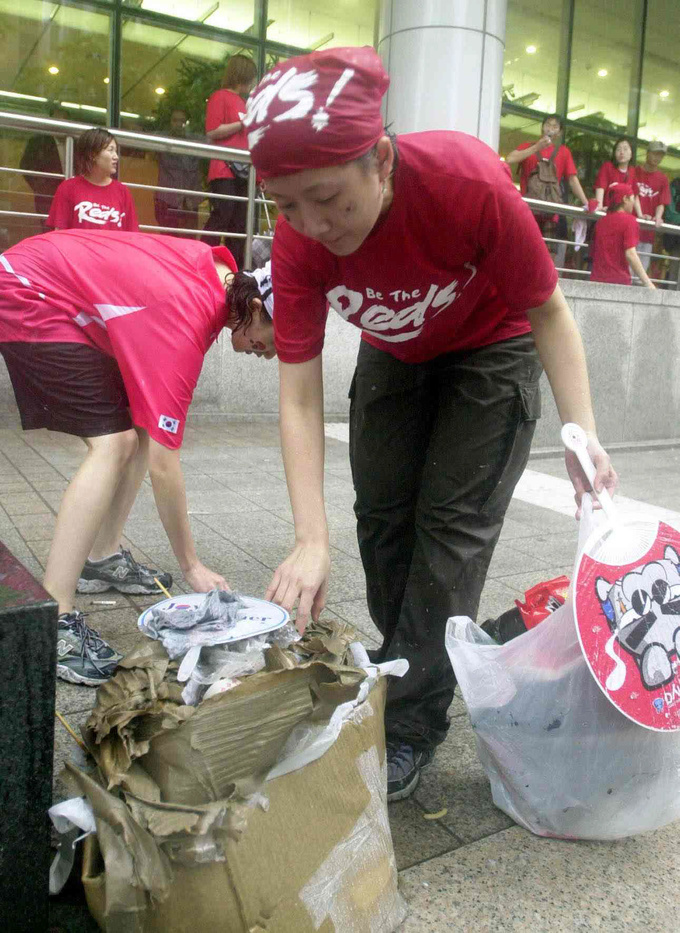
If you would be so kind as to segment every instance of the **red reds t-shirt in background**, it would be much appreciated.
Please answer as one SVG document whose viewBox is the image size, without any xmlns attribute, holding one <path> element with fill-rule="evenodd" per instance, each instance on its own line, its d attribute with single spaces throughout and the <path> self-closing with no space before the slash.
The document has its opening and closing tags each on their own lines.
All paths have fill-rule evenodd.
<svg viewBox="0 0 680 933">
<path fill-rule="evenodd" d="M 345 257 L 334 256 L 323 245 L 296 232 L 284 219 L 279 219 L 273 244 L 274 321 L 277 352 L 282 362 L 297 363 L 311 359 L 322 351 L 328 302 L 344 319 L 363 330 L 363 339 L 405 362 L 422 362 L 449 352 L 483 346 L 531 331 L 526 311 L 545 303 L 556 287 L 557 275 L 532 214 L 519 195 L 497 154 L 482 142 L 461 132 L 421 132 L 397 137 L 399 160 L 394 179 L 395 195 L 391 207 L 357 251 Z"/>
<path fill-rule="evenodd" d="M 91 230 L 115 230 L 138 231 L 138 222 L 134 202 L 128 188 L 114 178 L 105 186 L 95 185 L 81 175 L 62 181 L 54 196 L 46 225 L 58 229 L 81 228 Z"/>
<path fill-rule="evenodd" d="M 537 167 L 539 155 L 541 159 L 548 160 L 551 156 L 555 147 L 551 145 L 541 150 L 539 154 L 530 154 L 520 165 L 520 189 L 523 195 L 526 195 L 528 178 Z M 558 180 L 561 181 L 563 177 L 567 177 L 578 174 L 576 169 L 571 152 L 565 145 L 561 145 L 553 163 L 555 167 Z M 517 150 L 524 150 L 530 147 L 531 143 L 527 142 L 519 145 Z"/>
<path fill-rule="evenodd" d="M 608 214 L 596 223 L 594 235 L 593 262 L 591 276 L 591 281 L 595 281 L 627 285 L 631 285 L 631 274 L 625 254 L 625 250 L 638 245 L 640 231 L 637 221 L 633 215 L 622 210 Z"/>
<path fill-rule="evenodd" d="M 600 168 L 597 175 L 594 186 L 595 189 L 600 188 L 604 188 L 603 201 L 603 205 L 605 209 L 610 206 L 611 200 L 612 189 L 619 184 L 630 184 L 635 194 L 637 194 L 637 185 L 635 167 L 630 164 L 625 172 L 620 171 L 611 161 L 606 161 Z"/>
<path fill-rule="evenodd" d="M 85 343 L 116 359 L 124 380 L 134 423 L 165 447 L 175 449 L 181 446 L 187 411 L 207 352 L 226 322 L 225 290 L 214 265 L 214 255 L 236 273 L 237 269 L 231 253 L 224 247 L 215 248 L 187 239 L 141 233 L 122 232 L 116 236 L 79 229 L 53 232 L 28 238 L 0 255 L 0 341 Z"/>
<path fill-rule="evenodd" d="M 661 171 L 646 172 L 642 166 L 636 166 L 636 173 L 637 189 L 642 213 L 650 215 L 654 220 L 656 207 L 660 204 L 667 205 L 671 203 L 669 182 L 667 176 Z M 655 230 L 642 228 L 640 232 L 640 242 L 653 243 L 655 239 Z"/>
<path fill-rule="evenodd" d="M 210 132 L 223 124 L 229 124 L 240 120 L 245 116 L 246 104 L 242 98 L 236 92 L 226 89 L 220 89 L 212 94 L 207 103 L 205 126 L 206 132 Z M 247 134 L 243 128 L 228 138 L 213 140 L 211 144 L 225 147 L 248 150 Z M 212 159 L 209 164 L 208 181 L 220 178 L 234 178 L 233 173 L 224 160 Z"/>
</svg>

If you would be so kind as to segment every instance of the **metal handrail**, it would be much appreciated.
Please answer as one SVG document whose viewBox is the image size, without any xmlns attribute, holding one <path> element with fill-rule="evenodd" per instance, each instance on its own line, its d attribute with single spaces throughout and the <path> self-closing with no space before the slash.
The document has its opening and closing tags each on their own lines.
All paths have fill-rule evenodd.
<svg viewBox="0 0 680 933">
<path fill-rule="evenodd" d="M 247 202 L 246 234 L 213 232 L 217 236 L 231 236 L 245 240 L 245 264 L 252 264 L 252 239 L 270 240 L 270 235 L 254 233 L 255 203 L 273 204 L 264 197 L 257 197 L 256 175 L 249 151 L 171 137 L 165 137 L 112 128 L 112 132 L 120 143 L 144 150 L 250 163 L 247 197 L 181 189 L 176 189 L 125 182 L 131 188 L 147 189 L 177 193 L 193 196 L 200 195 L 205 199 L 217 199 Z M 73 173 L 73 139 L 91 128 L 91 124 L 84 124 L 0 110 L 0 126 L 18 129 L 47 131 L 54 136 L 65 137 L 67 141 L 66 163 L 64 176 L 5 167 L 0 167 L 0 171 L 11 171 L 26 175 L 43 175 L 47 177 L 71 177 Z M 534 213 L 545 213 L 584 218 L 605 217 L 605 211 L 590 212 L 584 207 L 523 197 L 524 201 Z M 680 226 L 664 223 L 657 226 L 655 222 L 635 218 L 640 227 L 680 237 Z M 43 214 L 0 210 L 0 216 L 46 218 Z M 205 232 L 176 228 L 162 227 L 163 231 L 182 232 L 185 236 Z M 678 280 L 676 286 L 680 290 L 680 258 L 671 256 L 661 257 L 678 262 Z M 548 242 L 560 242 L 573 247 L 573 242 L 544 238 Z M 142 229 L 157 230 L 162 228 L 149 225 L 141 225 Z M 558 270 L 582 274 L 585 270 Z M 582 244 L 586 250 L 589 244 Z M 656 258 L 660 254 L 650 254 Z"/>
</svg>

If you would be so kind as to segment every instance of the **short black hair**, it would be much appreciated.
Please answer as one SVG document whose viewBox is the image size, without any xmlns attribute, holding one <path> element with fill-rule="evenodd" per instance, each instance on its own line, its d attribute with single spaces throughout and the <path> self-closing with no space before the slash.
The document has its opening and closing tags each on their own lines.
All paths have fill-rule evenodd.
<svg viewBox="0 0 680 933">
<path fill-rule="evenodd" d="M 541 124 L 542 128 L 546 122 L 550 120 L 555 120 L 559 125 L 561 130 L 563 127 L 563 121 L 561 116 L 556 113 L 545 116 Z"/>
</svg>

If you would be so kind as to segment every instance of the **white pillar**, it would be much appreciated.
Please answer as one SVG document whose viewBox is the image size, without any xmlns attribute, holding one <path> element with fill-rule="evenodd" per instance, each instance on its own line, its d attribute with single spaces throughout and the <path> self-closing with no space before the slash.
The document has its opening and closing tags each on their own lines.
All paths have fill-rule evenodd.
<svg viewBox="0 0 680 933">
<path fill-rule="evenodd" d="M 378 50 L 391 79 L 385 102 L 385 122 L 397 133 L 438 129 L 462 131 L 478 137 L 497 150 L 499 137 L 506 10 L 508 0 L 381 0 Z"/>
</svg>

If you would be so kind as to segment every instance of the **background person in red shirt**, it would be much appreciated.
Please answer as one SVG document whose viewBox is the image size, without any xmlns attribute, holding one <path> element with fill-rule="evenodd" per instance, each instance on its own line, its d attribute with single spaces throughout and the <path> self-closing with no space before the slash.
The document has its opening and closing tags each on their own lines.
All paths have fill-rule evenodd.
<svg viewBox="0 0 680 933">
<path fill-rule="evenodd" d="M 595 226 L 591 280 L 602 282 L 627 285 L 631 284 L 630 267 L 647 288 L 655 289 L 654 285 L 649 279 L 635 250 L 639 240 L 639 229 L 637 221 L 633 215 L 636 203 L 636 197 L 632 185 L 619 183 L 609 191 L 607 216 L 599 220 Z"/>
<path fill-rule="evenodd" d="M 222 88 L 214 92 L 208 100 L 205 127 L 208 140 L 212 143 L 238 149 L 248 149 L 248 144 L 241 120 L 245 110 L 245 99 L 256 83 L 257 69 L 254 61 L 246 55 L 236 54 L 229 59 L 223 79 Z M 211 198 L 210 203 L 211 214 L 204 227 L 205 231 L 246 232 L 247 203 Z M 233 168 L 227 160 L 213 159 L 210 163 L 208 177 L 208 187 L 211 192 L 226 195 L 247 196 L 247 177 L 237 177 Z M 244 242 L 239 238 L 228 238 L 228 243 L 239 268 L 243 265 Z M 205 237 L 203 242 L 213 245 L 219 245 L 220 237 Z"/>
<path fill-rule="evenodd" d="M 62 497 L 43 584 L 59 604 L 58 675 L 75 683 L 95 685 L 109 678 L 120 655 L 85 625 L 82 614 L 74 609 L 76 591 L 97 592 L 110 587 L 136 593 L 158 592 L 152 578 L 159 572 L 138 564 L 127 551 L 119 550 L 124 525 L 148 467 L 158 512 L 186 582 L 195 592 L 227 587 L 225 579 L 198 560 L 188 518 L 180 452 L 187 413 L 206 353 L 224 326 L 231 328 L 233 349 L 271 359 L 275 355 L 271 319 L 266 309 L 268 280 L 261 270 L 254 276 L 238 273 L 229 250 L 179 238 L 122 231 L 118 236 L 76 229 L 27 238 L 0 256 L 0 348 L 11 378 L 24 429 L 48 428 L 81 437 L 87 448 L 86 457 Z M 225 295 L 225 287 L 234 288 L 234 300 Z"/>
<path fill-rule="evenodd" d="M 666 145 L 660 141 L 651 141 L 648 146 L 645 163 L 641 166 L 636 166 L 636 178 L 639 201 L 643 219 L 653 220 L 658 228 L 663 222 L 664 207 L 671 203 L 669 182 L 667 176 L 658 169 L 666 152 Z M 641 229 L 640 234 L 640 242 L 638 246 L 638 251 L 643 267 L 647 272 L 656 235 L 655 230 Z"/>
<path fill-rule="evenodd" d="M 545 118 L 541 127 L 542 136 L 535 144 L 522 143 L 505 158 L 509 165 L 520 165 L 520 189 L 523 195 L 527 196 L 527 187 L 530 176 L 537 170 L 539 159 L 547 161 L 553 154 L 556 145 L 560 145 L 554 160 L 558 182 L 566 178 L 572 192 L 587 209 L 588 202 L 580 182 L 570 149 L 559 142 L 562 131 L 562 121 L 558 114 L 554 114 Z M 544 236 L 552 237 L 556 236 L 557 215 L 534 215 Z M 557 250 L 551 249 L 555 254 L 555 264 L 559 267 L 563 266 L 567 247 L 561 243 Z"/>
<path fill-rule="evenodd" d="M 75 167 L 77 175 L 60 183 L 55 193 L 46 225 L 50 229 L 63 229 L 80 228 L 94 230 L 115 230 L 138 231 L 138 223 L 134 202 L 128 188 L 114 178 L 118 168 L 119 156 L 116 140 L 106 129 L 94 128 L 82 134 L 75 143 Z"/>
<path fill-rule="evenodd" d="M 632 163 L 632 147 L 630 142 L 626 137 L 622 137 L 614 143 L 611 160 L 604 162 L 598 171 L 595 182 L 595 198 L 597 202 L 596 210 L 607 209 L 611 203 L 611 194 L 617 185 L 622 184 L 632 186 L 635 198 L 634 213 L 642 219 L 642 213 L 637 196 L 636 166 Z"/>
<path fill-rule="evenodd" d="M 363 334 L 350 395 L 350 459 L 356 495 L 357 535 L 366 578 L 368 609 L 384 640 L 375 659 L 408 658 L 409 672 L 389 684 L 386 714 L 388 796 L 392 801 L 410 795 L 448 729 L 447 713 L 456 683 L 443 641 L 448 617 L 460 614 L 475 617 L 486 574 L 515 485 L 525 467 L 539 410 L 541 362 L 548 374 L 562 419 L 582 423 L 597 467 L 596 485 L 614 486 L 617 477 L 596 437 L 582 344 L 536 224 L 495 152 L 475 138 L 458 132 L 421 132 L 390 138 L 385 132 L 379 107 L 389 81 L 375 50 L 367 48 L 335 48 L 280 62 L 251 95 L 245 120 L 254 164 L 281 213 L 273 242 L 274 325 L 280 377 L 280 420 L 283 455 L 295 526 L 296 546 L 275 572 L 266 595 L 291 611 L 297 603 L 300 629 L 323 610 L 329 581 L 331 552 L 324 500 L 323 350 L 328 305 Z M 579 496 L 586 481 L 572 457 L 566 462 Z"/>
</svg>

